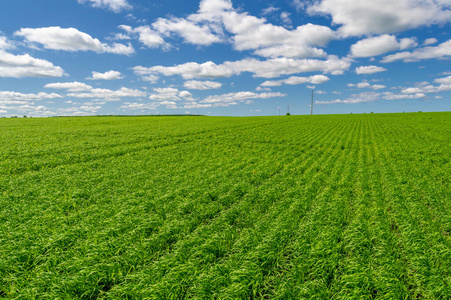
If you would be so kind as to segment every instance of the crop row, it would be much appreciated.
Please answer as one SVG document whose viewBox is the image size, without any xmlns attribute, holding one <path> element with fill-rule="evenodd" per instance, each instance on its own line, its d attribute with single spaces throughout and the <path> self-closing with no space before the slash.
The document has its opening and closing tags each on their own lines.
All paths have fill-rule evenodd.
<svg viewBox="0 0 451 300">
<path fill-rule="evenodd" d="M 447 298 L 450 294 L 451 247 L 450 156 L 449 149 L 451 138 L 449 114 L 429 114 L 399 115 L 303 116 L 256 118 L 77 118 L 18 120 L 0 120 L 6 122 L 2 139 L 10 141 L 1 146 L 0 183 L 0 297 L 13 298 L 121 299 L 242 298 L 300 299 Z"/>
</svg>

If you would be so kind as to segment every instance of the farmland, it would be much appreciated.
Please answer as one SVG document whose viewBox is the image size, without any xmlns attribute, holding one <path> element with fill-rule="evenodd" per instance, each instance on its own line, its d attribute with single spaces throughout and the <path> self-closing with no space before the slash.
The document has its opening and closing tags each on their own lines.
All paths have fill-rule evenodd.
<svg viewBox="0 0 451 300">
<path fill-rule="evenodd" d="M 109 117 L 0 119 L 0 298 L 11 299 L 390 299 L 442 299 L 451 298 L 451 113 L 408 113 L 352 115 L 256 117 L 250 118 L 202 117 Z"/>
</svg>

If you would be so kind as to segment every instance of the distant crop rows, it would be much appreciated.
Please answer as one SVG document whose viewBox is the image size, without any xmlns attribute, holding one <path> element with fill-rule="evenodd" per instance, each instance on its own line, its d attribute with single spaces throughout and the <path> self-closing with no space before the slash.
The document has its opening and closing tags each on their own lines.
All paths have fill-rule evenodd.
<svg viewBox="0 0 451 300">
<path fill-rule="evenodd" d="M 13 299 L 424 299 L 451 299 L 451 113 L 416 113 L 412 114 L 386 114 L 236 118 L 214 117 L 100 117 L 33 119 L 0 119 L 0 298 Z"/>
</svg>

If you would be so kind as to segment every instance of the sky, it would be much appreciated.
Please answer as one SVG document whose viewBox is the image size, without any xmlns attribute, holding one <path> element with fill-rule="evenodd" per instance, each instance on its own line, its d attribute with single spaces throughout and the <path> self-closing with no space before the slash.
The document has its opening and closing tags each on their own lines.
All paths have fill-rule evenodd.
<svg viewBox="0 0 451 300">
<path fill-rule="evenodd" d="M 38 117 L 61 116 L 108 115 L 196 114 L 216 116 L 260 116 L 292 114 L 301 115 L 310 114 L 313 92 L 313 114 L 382 113 L 428 111 L 451 111 L 451 0 L 306 0 L 163 0 L 20 0 L 0 2 L 0 116 L 27 116 Z"/>
</svg>

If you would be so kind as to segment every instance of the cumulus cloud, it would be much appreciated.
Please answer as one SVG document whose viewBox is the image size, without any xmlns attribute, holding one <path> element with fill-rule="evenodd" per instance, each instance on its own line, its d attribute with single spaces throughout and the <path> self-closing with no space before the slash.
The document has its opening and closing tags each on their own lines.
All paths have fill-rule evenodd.
<svg viewBox="0 0 451 300">
<path fill-rule="evenodd" d="M 357 75 L 366 74 L 372 74 L 387 71 L 387 69 L 377 66 L 372 65 L 368 66 L 364 66 L 358 67 L 355 69 Z"/>
<path fill-rule="evenodd" d="M 287 12 L 282 12 L 280 15 L 280 19 L 281 19 L 285 26 L 291 28 L 292 26 L 292 22 L 290 18 L 290 16 L 291 14 Z"/>
<path fill-rule="evenodd" d="M 416 39 L 412 38 L 405 38 L 398 41 L 394 35 L 389 35 L 385 34 L 380 36 L 367 38 L 359 41 L 351 46 L 351 56 L 356 57 L 370 57 L 380 55 L 388 52 L 400 50 L 404 50 L 408 48 L 418 46 Z"/>
<path fill-rule="evenodd" d="M 327 52 L 317 47 L 323 47 L 336 36 L 329 27 L 311 24 L 302 25 L 293 30 L 289 30 L 281 26 L 277 26 L 266 23 L 261 19 L 251 16 L 233 13 L 226 16 L 225 21 L 226 28 L 234 34 L 233 41 L 235 49 L 240 50 L 255 50 L 255 54 L 265 57 L 292 57 L 296 58 L 313 57 L 325 57 Z"/>
<path fill-rule="evenodd" d="M 116 43 L 110 45 L 103 43 L 87 34 L 78 30 L 75 28 L 62 28 L 58 26 L 53 27 L 33 28 L 22 28 L 18 31 L 15 32 L 15 35 L 23 37 L 26 42 L 33 44 L 41 44 L 45 49 L 69 51 L 73 52 L 80 51 L 93 51 L 99 53 L 109 53 L 127 55 L 135 53 L 134 49 L 130 43 L 127 45 Z"/>
<path fill-rule="evenodd" d="M 8 41 L 6 37 L 2 36 L 0 36 L 0 50 L 4 50 L 13 48 L 15 46 L 9 41 Z"/>
<path fill-rule="evenodd" d="M 189 62 L 171 67 L 159 66 L 147 67 L 137 66 L 133 68 L 135 74 L 143 76 L 162 74 L 162 75 L 167 76 L 179 75 L 186 79 L 190 79 L 197 78 L 201 79 L 212 78 L 217 78 L 230 77 L 235 74 L 232 69 L 225 65 L 218 65 L 213 62 L 209 61 L 201 64 L 193 62 Z"/>
<path fill-rule="evenodd" d="M 266 81 L 261 84 L 261 86 L 266 87 L 280 86 L 283 84 L 291 85 L 295 85 L 307 83 L 314 84 L 319 84 L 324 83 L 330 80 L 327 76 L 321 75 L 315 75 L 308 77 L 304 77 L 292 76 L 286 79 L 274 81 Z"/>
<path fill-rule="evenodd" d="M 410 62 L 423 60 L 428 59 L 435 59 L 446 58 L 451 56 L 451 40 L 442 43 L 437 46 L 430 46 L 421 48 L 411 52 L 407 51 L 385 56 L 382 61 L 384 63 L 394 62 L 395 61 L 402 60 L 405 62 Z"/>
<path fill-rule="evenodd" d="M 325 47 L 329 41 L 336 38 L 335 34 L 329 27 L 325 26 L 310 24 L 301 25 L 294 29 L 290 29 L 268 23 L 265 18 L 259 18 L 244 12 L 240 12 L 233 8 L 231 1 L 227 0 L 201 0 L 198 12 L 190 15 L 185 18 L 160 18 L 149 26 L 142 26 L 135 28 L 121 24 L 120 28 L 131 34 L 136 34 L 141 42 L 150 48 L 161 47 L 166 50 L 171 48 L 170 44 L 164 41 L 163 37 L 180 37 L 187 43 L 197 45 L 206 46 L 216 43 L 232 42 L 234 48 L 239 51 L 252 50 L 258 55 L 265 57 L 292 57 L 296 58 L 319 57 L 327 57 L 326 52 L 320 47 Z M 287 27 L 291 27 L 288 12 L 282 12 L 280 16 Z"/>
<path fill-rule="evenodd" d="M 125 31 L 130 35 L 137 36 L 139 41 L 146 46 L 150 48 L 157 48 L 161 47 L 164 50 L 170 50 L 170 45 L 164 41 L 164 40 L 158 32 L 152 29 L 149 25 L 141 26 L 136 28 L 132 28 L 131 26 L 124 25 L 120 25 L 119 28 Z"/>
<path fill-rule="evenodd" d="M 16 78 L 27 77 L 62 77 L 65 73 L 61 67 L 53 65 L 52 63 L 46 60 L 34 58 L 27 54 L 23 55 L 14 55 L 6 52 L 0 49 L 0 77 L 12 77 Z"/>
<path fill-rule="evenodd" d="M 423 44 L 423 45 L 427 45 L 425 46 L 435 44 L 439 41 L 435 38 L 429 38 L 425 40 Z"/>
<path fill-rule="evenodd" d="M 180 91 L 178 89 L 174 88 L 155 88 L 153 89 L 156 93 L 149 96 L 150 101 L 151 100 L 162 101 L 176 101 L 181 100 L 178 96 L 178 95 Z"/>
<path fill-rule="evenodd" d="M 437 79 L 434 81 L 441 84 L 439 85 L 435 85 L 427 84 L 421 85 L 414 87 L 410 87 L 402 89 L 401 92 L 403 94 L 420 94 L 435 93 L 447 91 L 451 91 L 451 78 L 440 78 L 442 79 Z"/>
<path fill-rule="evenodd" d="M 85 79 L 92 80 L 111 80 L 122 79 L 125 77 L 118 71 L 111 70 L 104 73 L 102 73 L 94 71 L 92 72 L 92 76 Z"/>
<path fill-rule="evenodd" d="M 61 82 L 54 83 L 50 83 L 45 85 L 44 88 L 60 89 L 64 89 L 73 92 L 89 91 L 89 90 L 93 89 L 93 87 L 81 82 L 73 81 L 75 82 L 65 82 L 61 83 Z"/>
<path fill-rule="evenodd" d="M 202 104 L 195 102 L 194 102 L 185 103 L 185 104 L 183 108 L 187 109 L 191 109 L 208 108 L 213 107 L 213 105 L 211 104 Z"/>
<path fill-rule="evenodd" d="M 0 91 L 0 104 L 24 104 L 24 102 L 33 101 L 39 101 L 45 99 L 53 99 L 62 98 L 62 96 L 58 94 L 54 93 L 47 93 L 41 92 L 36 94 L 30 93 L 27 94 L 13 91 Z"/>
<path fill-rule="evenodd" d="M 366 82 L 361 82 L 357 84 L 347 84 L 348 87 L 366 88 L 371 88 L 369 89 L 377 90 L 382 89 L 387 87 L 384 85 L 374 84 L 376 85 L 371 85 L 370 83 Z"/>
<path fill-rule="evenodd" d="M 380 93 L 372 92 L 364 92 L 357 94 L 353 94 L 349 97 L 344 99 L 339 99 L 328 101 L 315 101 L 316 104 L 355 104 L 360 103 L 373 102 L 379 100 L 381 95 Z"/>
<path fill-rule="evenodd" d="M 191 93 L 188 91 L 179 91 L 179 90 L 175 88 L 168 87 L 166 88 L 153 88 L 154 94 L 150 95 L 149 98 L 150 100 L 161 101 L 179 101 L 183 99 L 185 100 L 192 101 L 194 100 Z"/>
<path fill-rule="evenodd" d="M 151 83 L 157 83 L 159 78 L 160 77 L 152 74 L 149 75 L 143 76 L 141 76 L 142 81 L 143 80 Z"/>
<path fill-rule="evenodd" d="M 123 86 L 121 89 L 115 90 L 97 88 L 84 92 L 78 92 L 68 93 L 67 96 L 77 98 L 93 98 L 102 99 L 106 101 L 120 101 L 121 98 L 138 97 L 143 97 L 147 96 L 147 93 L 136 89 L 130 89 Z"/>
<path fill-rule="evenodd" d="M 216 15 L 211 13 L 209 17 L 213 16 L 220 20 L 226 31 L 232 35 L 231 39 L 235 49 L 240 50 L 255 50 L 255 54 L 267 57 L 325 57 L 326 53 L 318 47 L 325 47 L 329 41 L 335 38 L 335 33 L 328 27 L 319 25 L 309 24 L 302 25 L 292 30 L 279 26 L 267 23 L 265 19 L 252 16 L 244 12 L 238 12 L 229 5 L 228 9 L 216 11 Z M 289 16 L 285 13 L 280 16 L 287 21 Z M 206 0 L 202 2 L 208 2 L 212 0 Z"/>
<path fill-rule="evenodd" d="M 177 109 L 178 107 L 177 108 L 177 103 L 173 101 L 163 101 L 157 104 L 160 105 L 165 105 L 167 109 Z"/>
<path fill-rule="evenodd" d="M 175 18 L 169 19 L 160 18 L 151 25 L 155 30 L 164 35 L 169 36 L 172 34 L 176 34 L 180 36 L 188 43 L 196 45 L 201 45 L 208 46 L 214 43 L 220 42 L 222 38 L 213 33 L 210 27 L 206 25 L 198 25 L 191 21 L 184 19 L 179 18 Z"/>
<path fill-rule="evenodd" d="M 122 105 L 121 106 L 122 109 L 127 110 L 155 110 L 157 109 L 159 104 L 158 102 L 146 103 L 133 103 L 127 102 Z"/>
<path fill-rule="evenodd" d="M 395 94 L 390 92 L 386 92 L 384 93 L 382 98 L 386 100 L 395 100 L 414 99 L 418 99 L 426 97 L 427 96 L 423 93 L 407 94 Z"/>
<path fill-rule="evenodd" d="M 134 72 L 138 75 L 144 76 L 162 74 L 166 76 L 180 75 L 185 79 L 206 79 L 230 77 L 234 75 L 238 75 L 244 72 L 248 72 L 252 73 L 254 77 L 272 78 L 299 73 L 310 72 L 320 72 L 336 75 L 342 74 L 345 70 L 349 69 L 350 63 L 348 59 L 339 59 L 334 56 L 329 56 L 327 60 L 307 59 L 279 58 L 275 58 L 262 61 L 257 59 L 251 58 L 231 62 L 227 61 L 222 64 L 216 64 L 210 61 L 201 64 L 194 62 L 190 62 L 170 67 L 160 66 L 147 67 L 137 66 L 133 68 Z"/>
<path fill-rule="evenodd" d="M 184 87 L 189 89 L 202 90 L 217 89 L 222 87 L 222 84 L 218 82 L 211 81 L 207 81 L 189 80 L 191 81 L 187 81 L 184 83 Z"/>
<path fill-rule="evenodd" d="M 132 9 L 132 7 L 128 2 L 127 0 L 77 0 L 79 4 L 80 3 L 84 3 L 88 2 L 90 4 L 94 7 L 107 9 L 117 13 L 122 11 L 125 10 Z"/>
<path fill-rule="evenodd" d="M 183 98 L 184 99 L 189 101 L 193 101 L 195 100 L 192 95 L 189 91 L 182 91 L 179 93 L 179 97 Z"/>
<path fill-rule="evenodd" d="M 334 24 L 340 24 L 339 32 L 343 36 L 359 36 L 369 34 L 379 34 L 399 32 L 423 26 L 446 23 L 451 20 L 451 4 L 449 1 L 433 0 L 423 1 L 401 0 L 394 1 L 390 0 L 374 0 L 370 1 L 352 0 L 320 0 L 314 2 L 307 10 L 312 14 L 319 13 L 331 15 Z"/>
<path fill-rule="evenodd" d="M 451 76 L 448 76 L 444 78 L 438 78 L 433 81 L 435 82 L 445 84 L 451 84 Z"/>
<path fill-rule="evenodd" d="M 269 15 L 279 10 L 280 10 L 280 8 L 276 8 L 276 7 L 271 6 L 262 10 L 262 15 L 265 15 L 263 16 Z"/>
<path fill-rule="evenodd" d="M 202 104 L 211 104 L 216 107 L 219 106 L 226 106 L 235 105 L 239 103 L 245 102 L 246 103 L 250 103 L 249 100 L 262 99 L 266 99 L 278 97 L 285 97 L 287 94 L 279 93 L 257 93 L 246 91 L 241 91 L 243 92 L 230 93 L 218 95 L 212 95 L 205 98 L 205 99 L 199 102 Z"/>
</svg>

